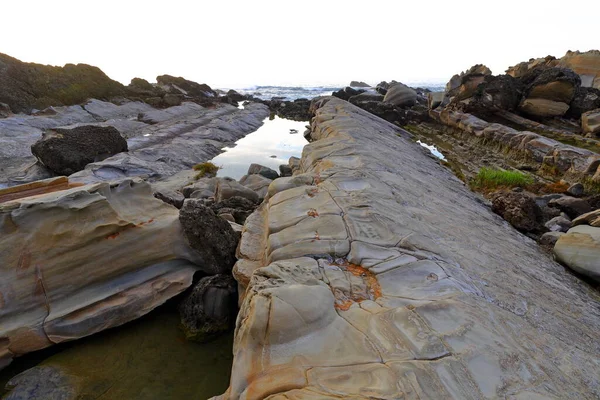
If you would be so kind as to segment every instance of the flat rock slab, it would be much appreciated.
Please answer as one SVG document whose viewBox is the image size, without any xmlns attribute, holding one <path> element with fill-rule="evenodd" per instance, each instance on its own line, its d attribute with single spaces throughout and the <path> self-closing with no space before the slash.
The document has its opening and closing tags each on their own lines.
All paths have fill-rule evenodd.
<svg viewBox="0 0 600 400">
<path fill-rule="evenodd" d="M 398 128 L 340 99 L 326 98 L 318 101 L 310 133 L 315 141 L 305 147 L 299 169 L 294 177 L 276 179 L 270 186 L 267 200 L 246 222 L 238 252 L 239 260 L 233 271 L 241 290 L 241 309 L 237 323 L 230 388 L 220 399 L 369 399 L 472 399 L 495 398 L 520 399 L 592 399 L 600 396 L 600 311 L 597 293 L 543 253 L 535 243 L 519 233 L 484 205 L 482 201 Z"/>
</svg>

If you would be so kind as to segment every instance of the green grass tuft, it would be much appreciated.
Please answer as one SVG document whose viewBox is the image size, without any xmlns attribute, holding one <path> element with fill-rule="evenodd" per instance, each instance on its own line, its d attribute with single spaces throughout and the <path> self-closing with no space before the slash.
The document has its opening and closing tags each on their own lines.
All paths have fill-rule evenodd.
<svg viewBox="0 0 600 400">
<path fill-rule="evenodd" d="M 501 187 L 507 188 L 520 187 L 524 187 L 533 183 L 534 181 L 532 177 L 518 171 L 509 171 L 483 167 L 473 179 L 472 184 L 471 182 L 472 187 L 479 189 L 495 189 Z"/>
<path fill-rule="evenodd" d="M 193 168 L 196 171 L 198 171 L 198 173 L 195 177 L 196 180 L 205 177 L 212 177 L 216 176 L 217 172 L 221 168 L 216 165 L 210 162 L 203 162 L 205 163 L 200 163 L 195 165 Z"/>
</svg>

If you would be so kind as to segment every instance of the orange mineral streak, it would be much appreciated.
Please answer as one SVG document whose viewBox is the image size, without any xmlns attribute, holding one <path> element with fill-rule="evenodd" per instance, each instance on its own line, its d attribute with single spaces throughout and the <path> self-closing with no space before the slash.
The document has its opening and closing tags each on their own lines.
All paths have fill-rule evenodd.
<svg viewBox="0 0 600 400">
<path fill-rule="evenodd" d="M 111 240 L 117 238 L 120 234 L 120 232 L 117 232 L 107 236 L 106 239 Z"/>
<path fill-rule="evenodd" d="M 81 183 L 70 183 L 66 177 L 54 179 L 50 182 L 46 181 L 37 181 L 25 184 L 2 189 L 0 189 L 0 203 L 2 203 L 23 198 L 42 195 L 55 192 L 66 190 L 84 185 Z"/>
<path fill-rule="evenodd" d="M 353 293 L 350 297 L 344 296 L 342 297 L 336 296 L 336 290 L 333 295 L 337 297 L 334 305 L 337 310 L 347 311 L 354 303 L 359 303 L 365 300 L 375 300 L 382 295 L 380 285 L 375 275 L 370 271 L 362 266 L 350 263 L 344 260 L 344 262 L 335 264 L 343 270 L 355 276 L 360 278 L 365 282 L 367 289 L 368 296 L 366 299 L 363 294 Z"/>
<path fill-rule="evenodd" d="M 312 217 L 315 218 L 319 216 L 319 215 L 316 209 L 311 208 L 311 209 L 308 210 L 307 215 Z"/>
</svg>

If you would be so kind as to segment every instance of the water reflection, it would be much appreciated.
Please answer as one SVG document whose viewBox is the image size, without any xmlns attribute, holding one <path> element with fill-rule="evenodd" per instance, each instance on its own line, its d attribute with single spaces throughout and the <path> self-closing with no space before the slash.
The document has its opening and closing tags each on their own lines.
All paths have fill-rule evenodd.
<svg viewBox="0 0 600 400">
<path fill-rule="evenodd" d="M 425 143 L 420 140 L 418 140 L 417 143 L 423 147 L 427 148 L 434 156 L 440 159 L 445 161 L 446 160 L 445 157 L 439 150 L 435 145 L 430 145 Z"/>
<path fill-rule="evenodd" d="M 279 165 L 288 163 L 288 159 L 292 156 L 300 157 L 304 146 L 308 143 L 302 134 L 292 134 L 291 131 L 303 132 L 307 123 L 283 119 L 276 116 L 271 121 L 268 117 L 259 129 L 236 142 L 236 147 L 226 148 L 224 152 L 210 161 L 221 167 L 217 175 L 223 177 L 227 176 L 239 180 L 247 171 L 250 164 L 257 163 L 278 171 Z"/>
</svg>

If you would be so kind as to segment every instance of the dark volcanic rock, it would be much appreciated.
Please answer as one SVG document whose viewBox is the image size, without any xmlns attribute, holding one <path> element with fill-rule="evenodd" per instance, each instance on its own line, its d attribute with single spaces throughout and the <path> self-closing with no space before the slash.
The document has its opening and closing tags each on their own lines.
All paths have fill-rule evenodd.
<svg viewBox="0 0 600 400">
<path fill-rule="evenodd" d="M 242 101 L 247 100 L 247 96 L 243 95 L 236 91 L 232 89 L 228 91 L 226 95 L 227 98 L 234 102 L 238 102 Z"/>
<path fill-rule="evenodd" d="M 204 277 L 196 284 L 191 292 L 179 305 L 179 310 L 182 328 L 188 340 L 203 342 L 210 340 L 232 329 L 235 324 L 237 308 L 237 283 L 232 276 L 224 274 Z"/>
<path fill-rule="evenodd" d="M 144 98 L 163 97 L 166 92 L 161 88 L 157 86 L 150 84 L 147 80 L 139 78 L 133 78 L 127 88 L 130 95 L 137 96 Z"/>
<path fill-rule="evenodd" d="M 518 230 L 524 233 L 536 233 L 545 230 L 541 224 L 541 210 L 533 197 L 523 192 L 507 191 L 503 191 L 492 194 L 492 210 L 501 216 Z"/>
<path fill-rule="evenodd" d="M 72 128 L 57 128 L 45 132 L 40 140 L 31 146 L 32 153 L 42 164 L 55 173 L 61 175 L 69 175 L 84 169 L 87 164 L 101 160 L 118 153 L 128 151 L 127 142 L 114 127 L 105 127 L 88 125 Z"/>
<path fill-rule="evenodd" d="M 348 101 L 351 97 L 355 96 L 364 92 L 365 92 L 365 90 L 359 89 L 354 89 L 350 87 L 346 87 L 332 93 L 332 96 L 340 98 L 340 99 Z"/>
<path fill-rule="evenodd" d="M 22 112 L 29 113 L 33 109 L 43 109 L 49 106 L 80 104 L 90 98 L 109 100 L 113 97 L 125 95 L 126 91 L 124 86 L 105 75 L 99 68 L 84 64 L 67 64 L 63 67 L 59 67 L 23 62 L 4 54 L 0 54 L 0 103 L 6 103 L 14 113 Z"/>
<path fill-rule="evenodd" d="M 476 87 L 471 97 L 465 102 L 460 101 L 466 99 L 461 96 L 455 96 L 453 107 L 459 107 L 462 111 L 480 115 L 484 115 L 488 113 L 492 113 L 498 110 L 514 111 L 518 106 L 523 95 L 524 87 L 519 80 L 509 75 L 501 75 L 497 76 L 487 75 L 483 77 L 483 82 Z"/>
<path fill-rule="evenodd" d="M 165 90 L 170 93 L 181 94 L 197 98 L 216 98 L 217 94 L 207 84 L 200 84 L 196 82 L 187 80 L 182 77 L 176 77 L 169 75 L 161 75 L 156 78 L 159 85 Z"/>
<path fill-rule="evenodd" d="M 302 98 L 292 101 L 285 101 L 274 99 L 266 103 L 269 107 L 271 111 L 276 113 L 279 117 L 297 121 L 309 121 L 313 115 L 309 111 L 311 100 Z"/>
<path fill-rule="evenodd" d="M 243 225 L 246 219 L 257 207 L 258 203 L 239 196 L 235 196 L 213 204 L 209 207 L 218 215 L 225 214 L 232 214 L 236 223 Z"/>
<path fill-rule="evenodd" d="M 576 88 L 574 97 L 570 104 L 570 107 L 566 115 L 567 116 L 573 118 L 580 118 L 582 113 L 600 108 L 600 90 L 598 89 L 587 87 L 579 87 Z"/>
<path fill-rule="evenodd" d="M 182 226 L 185 238 L 189 245 L 203 257 L 205 269 L 214 271 L 214 273 L 223 273 L 231 270 L 236 260 L 235 251 L 237 246 L 238 238 L 236 234 L 228 222 L 223 219 L 218 217 L 211 209 L 203 205 L 201 200 L 189 199 L 184 202 L 179 214 L 179 220 Z"/>
</svg>

